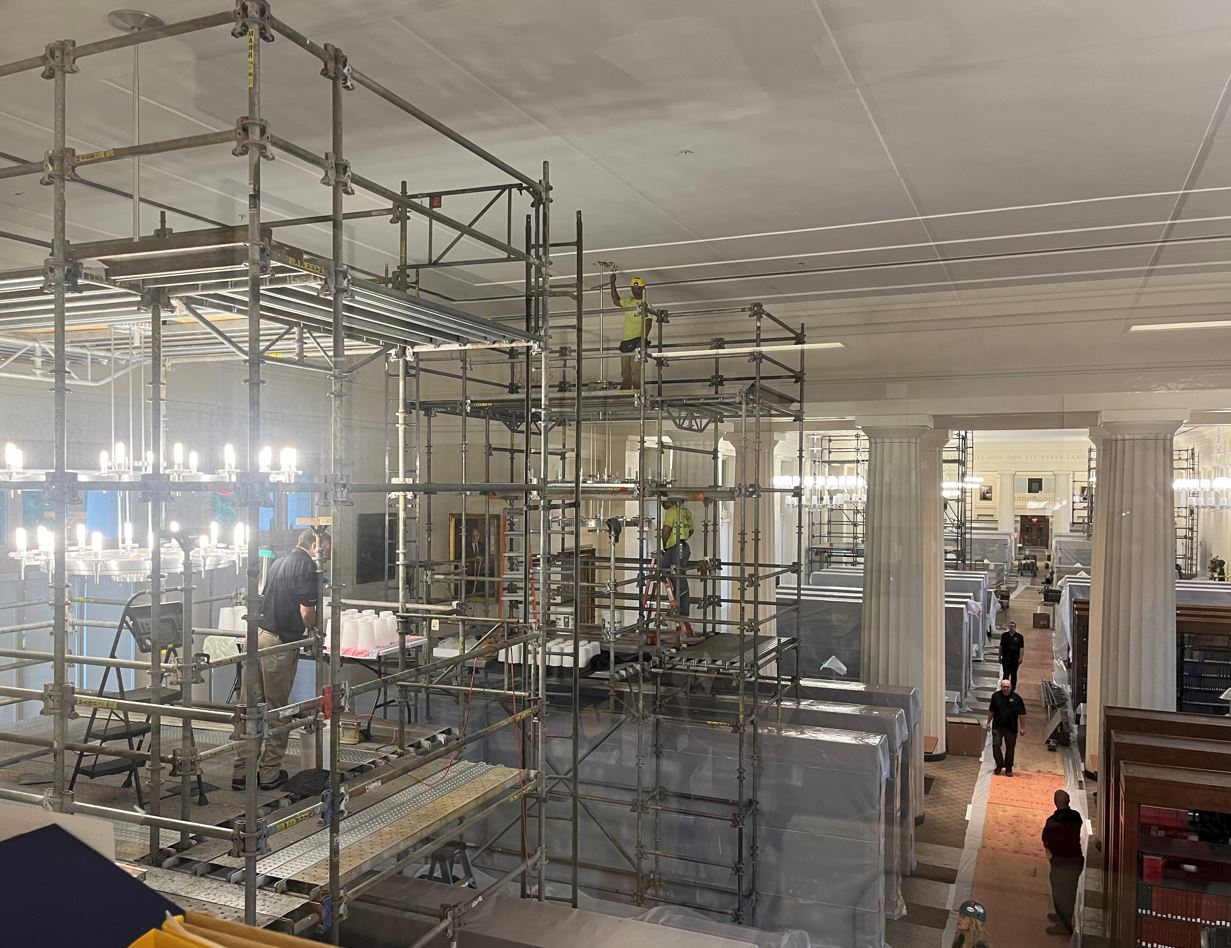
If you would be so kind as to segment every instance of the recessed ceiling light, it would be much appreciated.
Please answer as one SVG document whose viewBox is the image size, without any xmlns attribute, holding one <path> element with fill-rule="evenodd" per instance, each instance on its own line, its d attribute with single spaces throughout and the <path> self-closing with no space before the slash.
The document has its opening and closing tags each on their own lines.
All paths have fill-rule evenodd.
<svg viewBox="0 0 1231 948">
<path fill-rule="evenodd" d="M 1129 327 L 1129 332 L 1145 332 L 1198 329 L 1226 328 L 1231 327 L 1231 320 L 1218 320 L 1134 324 Z"/>
</svg>

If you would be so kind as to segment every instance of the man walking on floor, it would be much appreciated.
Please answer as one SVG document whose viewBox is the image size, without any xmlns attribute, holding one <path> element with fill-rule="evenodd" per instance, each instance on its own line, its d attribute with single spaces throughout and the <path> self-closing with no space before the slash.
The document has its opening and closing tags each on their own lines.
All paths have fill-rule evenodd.
<svg viewBox="0 0 1231 948">
<path fill-rule="evenodd" d="M 993 752 L 995 767 L 994 773 L 999 776 L 1003 771 L 1006 776 L 1013 776 L 1016 743 L 1019 736 L 1024 736 L 1026 709 L 1021 697 L 1013 690 L 1011 681 L 1007 679 L 1000 681 L 1000 690 L 993 694 L 989 705 L 987 728 L 992 731 Z M 1002 742 L 1005 747 L 1002 754 Z"/>
<path fill-rule="evenodd" d="M 1065 790 L 1057 790 L 1054 795 L 1055 811 L 1047 820 L 1042 832 L 1042 842 L 1050 862 L 1050 883 L 1055 912 L 1048 915 L 1053 924 L 1046 930 L 1050 934 L 1073 934 L 1077 892 L 1084 865 L 1081 840 L 1083 816 L 1070 808 L 1070 798 Z"/>
<path fill-rule="evenodd" d="M 631 298 L 621 298 L 616 285 L 616 276 L 613 271 L 610 280 L 610 293 L 614 304 L 623 310 L 623 333 L 619 349 L 621 353 L 621 389 L 626 390 L 639 389 L 641 385 L 642 363 L 641 351 L 648 340 L 653 318 L 648 313 L 648 304 L 645 298 L 646 280 L 640 276 L 633 276 L 630 281 Z"/>
<path fill-rule="evenodd" d="M 1009 680 L 1015 692 L 1018 685 L 1018 671 L 1024 655 L 1024 637 L 1017 629 L 1016 622 L 1010 622 L 1008 628 L 1001 636 L 999 649 L 1002 668 L 1002 677 Z"/>
<path fill-rule="evenodd" d="M 303 640 L 308 630 L 316 627 L 318 619 L 318 587 L 316 557 L 318 550 L 318 536 L 312 529 L 305 529 L 299 536 L 296 548 L 276 560 L 269 568 L 263 592 L 263 610 L 259 626 L 259 649 Z M 269 709 L 283 707 L 289 703 L 300 653 L 300 649 L 286 649 L 259 657 L 261 674 L 257 686 L 257 701 L 263 701 Z M 290 734 L 284 732 L 264 740 L 259 765 L 259 785 L 262 790 L 276 789 L 290 778 L 282 766 Z M 246 754 L 242 749 L 236 759 L 232 783 L 233 790 L 244 790 L 246 785 Z M 319 539 L 321 562 L 329 561 L 331 553 L 331 537 L 324 532 Z"/>
</svg>

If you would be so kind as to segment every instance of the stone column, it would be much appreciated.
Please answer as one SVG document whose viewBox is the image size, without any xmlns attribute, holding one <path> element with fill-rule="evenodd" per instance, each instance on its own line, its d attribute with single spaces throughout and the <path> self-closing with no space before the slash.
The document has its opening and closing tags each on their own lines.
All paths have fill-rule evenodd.
<svg viewBox="0 0 1231 948">
<path fill-rule="evenodd" d="M 924 682 L 922 696 L 924 735 L 937 737 L 936 756 L 946 754 L 945 646 L 944 629 L 944 562 L 942 485 L 943 479 L 942 451 L 949 437 L 949 431 L 933 429 L 922 437 L 920 447 L 920 487 L 921 493 L 923 586 L 922 617 Z"/>
<path fill-rule="evenodd" d="M 1174 711 L 1176 699 L 1176 661 L 1173 480 L 1173 439 L 1182 419 L 1156 417 L 1139 420 L 1132 415 L 1103 413 L 1097 434 L 1098 464 L 1096 487 L 1095 541 L 1087 708 L 1086 755 L 1101 754 L 1102 709 L 1110 706 Z"/>
<path fill-rule="evenodd" d="M 1054 476 L 1054 489 L 1055 507 L 1052 518 L 1052 535 L 1070 532 L 1072 524 L 1073 472 L 1056 472 Z"/>
<path fill-rule="evenodd" d="M 866 546 L 860 675 L 867 683 L 914 687 L 924 695 L 923 605 L 924 601 L 923 516 L 920 483 L 921 438 L 930 430 L 930 417 L 925 424 L 877 425 L 863 428 L 870 445 L 866 519 Z"/>
<path fill-rule="evenodd" d="M 1015 476 L 1014 472 L 1001 472 L 999 476 L 996 499 L 998 531 L 1012 533 L 1016 530 L 1014 500 L 1015 496 L 1014 485 Z"/>
</svg>

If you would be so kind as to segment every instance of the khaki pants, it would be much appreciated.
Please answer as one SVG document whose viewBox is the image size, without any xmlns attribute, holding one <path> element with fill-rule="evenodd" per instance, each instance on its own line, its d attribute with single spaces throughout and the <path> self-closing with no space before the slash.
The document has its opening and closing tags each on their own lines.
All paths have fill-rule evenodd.
<svg viewBox="0 0 1231 948">
<path fill-rule="evenodd" d="M 259 657 L 261 673 L 257 685 L 256 701 L 263 701 L 269 709 L 286 706 L 289 702 L 300 654 L 298 650 L 289 649 Z M 290 736 L 287 732 L 264 740 L 259 763 L 259 781 L 265 783 L 275 780 L 281 770 Z M 271 632 L 260 629 L 258 647 L 262 649 L 280 644 L 282 640 Z M 246 777 L 246 748 L 241 750 L 236 759 L 234 777 L 240 779 Z"/>
</svg>

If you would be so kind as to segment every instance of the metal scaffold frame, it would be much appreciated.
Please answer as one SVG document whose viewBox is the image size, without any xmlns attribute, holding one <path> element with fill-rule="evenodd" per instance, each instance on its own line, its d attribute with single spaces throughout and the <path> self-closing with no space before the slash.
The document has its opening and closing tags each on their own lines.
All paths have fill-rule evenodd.
<svg viewBox="0 0 1231 948">
<path fill-rule="evenodd" d="M 970 561 L 973 524 L 973 495 L 977 485 L 973 480 L 974 432 L 956 431 L 944 448 L 942 454 L 943 481 L 945 485 L 943 504 L 943 534 L 944 560 L 946 568 L 964 569 Z"/>
<path fill-rule="evenodd" d="M 1189 579 L 1198 577 L 1201 565 L 1198 561 L 1198 512 L 1191 493 L 1187 490 L 1177 490 L 1175 508 L 1175 560 L 1178 578 Z M 1173 473 L 1176 483 L 1190 483 L 1199 482 L 1201 472 L 1198 454 L 1195 447 L 1173 449 Z"/>
<path fill-rule="evenodd" d="M 866 538 L 866 484 L 869 456 L 868 439 L 860 430 L 849 432 L 819 433 L 809 434 L 803 502 L 808 511 L 808 574 L 831 564 L 859 565 L 863 563 Z"/>
<path fill-rule="evenodd" d="M 53 721 L 50 741 L 0 732 L 0 738 L 50 747 L 53 763 L 52 789 L 43 794 L 0 788 L 1 799 L 148 827 L 151 861 L 167 855 L 162 830 L 177 831 L 181 844 L 214 840 L 229 844 L 234 878 L 242 880 L 244 918 L 253 924 L 272 895 L 257 865 L 282 832 L 295 837 L 315 816 L 327 832 L 328 878 L 303 889 L 304 900 L 336 944 L 347 903 L 440 845 L 474 829 L 501 805 L 520 800 L 520 822 L 547 804 L 542 762 L 548 713 L 544 637 L 553 580 L 544 557 L 537 568 L 543 607 L 504 621 L 476 647 L 439 660 L 431 654 L 434 623 L 473 621 L 433 595 L 429 568 L 432 497 L 500 496 L 537 509 L 540 542 L 545 544 L 549 506 L 576 507 L 578 481 L 547 485 L 553 408 L 547 391 L 551 249 L 551 188 L 547 163 L 534 175 L 516 169 L 360 71 L 337 46 L 316 43 L 273 15 L 268 0 L 238 0 L 234 9 L 91 43 L 51 42 L 44 54 L 0 66 L 0 78 L 37 69 L 52 83 L 53 138 L 44 159 L 0 168 L 0 176 L 41 175 L 53 194 L 50 255 L 43 270 L 0 274 L 0 307 L 13 331 L 52 328 L 52 346 L 17 341 L 49 356 L 53 365 L 53 464 L 44 472 L 0 473 L 0 490 L 41 488 L 52 507 L 54 550 L 48 554 L 52 621 L 6 626 L 0 632 L 50 627 L 54 652 L 29 660 L 50 664 L 53 679 L 42 690 L 1 686 L 7 702 L 36 702 Z M 341 675 L 342 616 L 349 576 L 336 564 L 329 593 L 329 632 L 310 634 L 306 649 L 316 657 L 318 694 L 288 707 L 268 708 L 255 690 L 262 656 L 289 646 L 259 648 L 261 508 L 291 493 L 314 493 L 327 509 L 340 562 L 346 562 L 355 494 L 391 497 L 398 516 L 396 601 L 399 646 L 396 671 L 347 690 Z M 183 651 L 174 662 L 153 646 L 147 663 L 112 660 L 114 666 L 149 670 L 150 701 L 112 700 L 79 692 L 67 677 L 69 664 L 107 664 L 108 660 L 70 654 L 68 510 L 85 485 L 150 505 L 149 590 L 151 628 L 158 629 L 169 591 L 184 593 Z M 246 99 L 234 130 L 78 153 L 67 146 L 69 78 L 88 57 L 222 26 L 246 46 Z M 130 240 L 69 244 L 67 191 L 85 165 L 226 144 L 246 163 L 246 224 L 173 234 L 166 228 Z M 420 387 L 424 361 L 457 360 L 464 380 L 473 350 L 499 352 L 525 366 L 524 410 L 537 419 L 520 434 L 522 462 L 504 483 L 481 480 L 466 469 L 460 484 L 435 482 L 407 441 L 412 422 L 406 386 Z M 162 516 L 171 498 L 214 491 L 221 484 L 233 492 L 247 518 L 243 697 L 237 706 L 193 706 L 189 684 L 210 670 L 193 651 L 191 543 L 183 547 L 183 583 L 176 591 L 165 584 L 175 546 Z M 510 726 L 524 749 L 512 793 L 486 794 L 397 852 L 392 865 L 344 875 L 341 856 L 346 802 L 376 794 L 429 765 Z M 68 333 L 90 324 L 124 324 L 148 321 L 149 366 L 148 466 L 124 476 L 73 471 L 68 465 L 68 386 L 84 381 L 74 367 L 99 355 L 115 374 L 114 340 L 94 338 L 70 347 Z M 509 179 L 490 186 L 438 193 L 387 187 L 352 170 L 345 134 L 345 100 L 357 88 L 368 92 L 477 157 Z M 174 363 L 241 359 L 247 368 L 247 448 L 224 474 L 189 479 L 167 468 L 163 441 L 164 373 Z M 397 692 L 397 736 L 393 747 L 358 773 L 346 769 L 337 726 L 329 727 L 329 785 L 319 798 L 271 812 L 258 793 L 257 752 L 262 735 L 315 731 L 350 708 L 356 696 L 385 689 Z M 126 755 L 145 764 L 150 791 L 148 808 L 137 811 L 82 802 L 68 789 L 69 720 L 77 710 L 104 707 L 149 716 L 149 746 Z M 331 402 L 328 473 L 308 481 L 274 478 L 261 466 L 263 365 L 275 361 L 326 379 Z M 407 728 L 425 688 L 443 688 L 441 678 L 516 642 L 537 657 L 491 693 L 514 702 L 513 712 L 434 751 L 408 747 Z M 284 40 L 313 56 L 329 86 L 330 149 L 322 156 L 283 137 L 262 110 L 262 47 Z M 365 484 L 347 477 L 344 459 L 349 388 L 360 368 L 381 359 L 399 388 L 395 476 Z M 423 268 L 512 262 L 525 272 L 526 326 L 516 329 L 434 300 L 418 283 Z M 265 221 L 261 166 L 276 155 L 319 167 L 330 194 L 329 213 L 291 220 Z M 204 760 L 246 751 L 246 801 L 242 815 L 219 826 L 192 820 L 190 784 Z M 346 220 L 387 215 L 398 228 L 397 266 L 388 278 L 346 264 Z M 194 723 L 232 727 L 234 739 L 213 748 L 164 753 L 160 743 L 164 719 L 191 735 Z M 539 835 L 495 885 L 521 879 L 523 891 L 544 896 L 545 838 L 542 820 Z M 455 237 L 418 264 L 408 258 L 407 219 L 413 214 Z M 274 238 L 278 230 L 307 223 L 329 223 L 331 255 L 321 258 Z M 487 207 L 468 223 L 445 215 L 430 198 L 460 193 L 492 195 Z M 166 768 L 182 782 L 178 817 L 163 814 L 160 790 Z M 510 226 L 503 238 L 479 229 L 480 218 L 503 198 Z M 515 198 L 530 200 L 524 246 L 514 246 L 511 223 Z M 377 211 L 345 211 L 345 199 L 358 188 L 386 203 Z M 464 236 L 497 255 L 472 259 L 446 258 Z M 406 637 L 422 629 L 428 638 L 425 662 L 408 663 Z M 456 927 L 461 909 L 478 904 L 481 892 L 426 933 L 418 945 Z M 246 319 L 246 338 L 240 342 L 214 323 L 222 313 Z M 412 544 L 409 528 L 424 503 L 426 537 Z M 172 310 L 196 322 L 191 332 L 163 325 Z M 120 191 L 121 196 L 200 220 L 201 216 Z M 178 702 L 162 687 L 166 677 L 185 683 Z M 581 259 L 581 215 L 573 245 Z M 131 352 L 123 372 L 140 363 Z"/>
<path fill-rule="evenodd" d="M 559 825 L 569 827 L 569 839 L 546 851 L 574 906 L 580 889 L 641 904 L 684 904 L 741 923 L 751 923 L 756 891 L 758 726 L 798 679 L 796 642 L 772 634 L 773 620 L 800 604 L 804 542 L 803 328 L 790 327 L 761 306 L 677 314 L 642 303 L 642 316 L 653 316 L 658 332 L 639 356 L 644 367 L 633 390 L 586 379 L 605 359 L 604 340 L 586 347 L 581 332 L 582 262 L 577 258 L 575 300 L 574 346 L 553 348 L 543 372 L 551 372 L 550 423 L 556 434 L 545 449 L 552 518 L 525 561 L 547 562 L 578 579 L 567 618 L 539 603 L 548 639 L 553 629 L 566 635 L 565 681 L 550 682 L 549 702 L 572 714 L 568 766 L 546 775 L 549 804 L 569 807 Z M 663 729 L 686 719 L 676 701 L 702 683 L 735 696 L 734 711 L 707 710 L 710 726 L 718 719 L 737 736 L 730 797 L 700 797 L 663 785 Z M 695 859 L 671 850 L 664 844 L 661 823 L 668 815 L 728 829 L 736 836 L 723 908 L 689 903 L 669 893 Z M 700 612 L 689 623 L 708 645 L 727 644 L 734 659 L 709 661 L 678 643 L 684 630 L 670 570 L 653 566 L 665 497 L 703 506 L 696 534 L 700 548 L 687 577 Z M 429 426 L 438 415 L 484 424 L 490 446 L 492 425 L 516 433 L 541 422 L 535 408 L 520 398 L 516 374 L 488 358 L 484 384 L 507 390 L 472 398 L 464 385 L 458 396 L 419 405 Z M 635 781 L 596 781 L 582 774 L 582 763 L 620 733 L 636 746 Z M 775 562 L 768 549 L 767 506 L 774 498 L 788 500 L 780 513 L 795 520 L 791 562 Z M 710 337 L 701 348 L 675 338 L 677 325 L 718 317 L 736 320 L 738 337 Z M 590 820 L 622 857 L 619 865 L 598 864 L 579 849 L 578 830 Z M 633 813 L 630 845 L 623 846 L 592 808 L 612 805 Z M 582 755 L 579 717 L 583 710 L 603 709 L 608 725 Z M 581 564 L 582 526 L 608 543 L 608 556 L 594 555 L 590 576 Z M 796 438 L 787 477 L 774 477 L 773 445 L 785 436 Z M 583 475 L 582 451 L 587 438 L 594 447 L 606 441 L 605 470 L 596 463 Z M 606 669 L 582 674 L 583 642 L 601 649 Z M 483 848 L 493 870 L 518 853 L 498 843 Z M 579 884 L 581 868 L 623 880 L 619 885 Z M 719 545 L 722 522 L 729 522 L 731 555 L 725 558 Z M 635 445 L 636 471 L 624 470 L 625 442 Z M 487 580 L 504 588 L 519 578 L 505 574 Z M 680 478 L 681 458 L 691 458 L 690 477 Z M 737 461 L 731 477 L 726 450 L 733 445 Z M 797 357 L 780 350 L 800 345 Z"/>
</svg>

